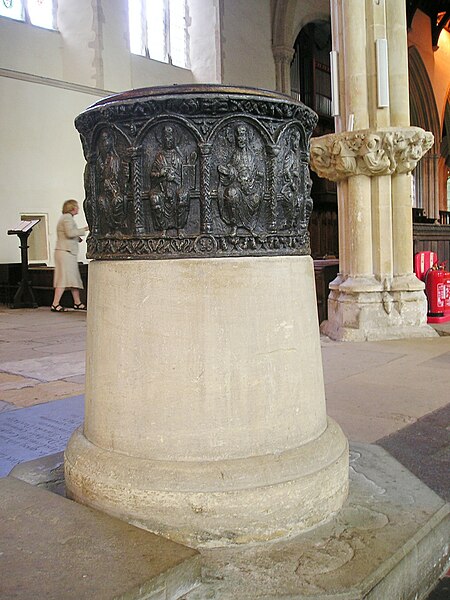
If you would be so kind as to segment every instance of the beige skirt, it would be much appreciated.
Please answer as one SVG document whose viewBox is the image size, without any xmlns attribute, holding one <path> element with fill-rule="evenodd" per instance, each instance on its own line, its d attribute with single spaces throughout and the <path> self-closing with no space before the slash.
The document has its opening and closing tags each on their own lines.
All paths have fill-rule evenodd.
<svg viewBox="0 0 450 600">
<path fill-rule="evenodd" d="M 83 289 L 83 285 L 80 274 L 77 260 L 77 256 L 69 252 L 62 250 L 55 250 L 55 265 L 53 286 L 56 288 L 76 288 Z"/>
</svg>

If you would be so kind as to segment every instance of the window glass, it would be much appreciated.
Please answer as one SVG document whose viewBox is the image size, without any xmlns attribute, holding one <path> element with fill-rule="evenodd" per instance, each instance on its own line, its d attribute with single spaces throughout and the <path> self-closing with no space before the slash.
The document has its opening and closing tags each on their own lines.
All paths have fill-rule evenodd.
<svg viewBox="0 0 450 600">
<path fill-rule="evenodd" d="M 24 21 L 24 15 L 24 11 L 23 2 L 20 0 L 0 0 L 0 15 L 8 17 L 12 19 Z"/>
<path fill-rule="evenodd" d="M 129 14 L 130 47 L 130 51 L 133 53 L 145 56 L 145 34 L 143 26 L 144 19 L 143 16 L 142 4 L 141 0 L 129 0 L 128 6 Z"/>
<path fill-rule="evenodd" d="M 186 0 L 128 0 L 129 12 L 130 52 L 148 57 L 152 59 L 176 65 L 184 68 L 188 68 L 187 36 L 186 24 Z"/>
<path fill-rule="evenodd" d="M 0 0 L 0 15 L 13 19 L 28 22 L 33 25 L 49 29 L 55 29 L 55 6 L 56 0 Z"/>
<path fill-rule="evenodd" d="M 185 0 L 170 0 L 170 45 L 172 64 L 182 67 L 187 66 L 186 45 L 186 7 Z"/>
<path fill-rule="evenodd" d="M 147 39 L 148 54 L 150 58 L 164 62 L 168 62 L 166 26 L 167 13 L 165 0 L 146 0 Z"/>
<path fill-rule="evenodd" d="M 54 0 L 27 0 L 28 16 L 29 14 L 30 23 L 34 25 L 49 29 L 55 29 L 54 8 Z"/>
</svg>

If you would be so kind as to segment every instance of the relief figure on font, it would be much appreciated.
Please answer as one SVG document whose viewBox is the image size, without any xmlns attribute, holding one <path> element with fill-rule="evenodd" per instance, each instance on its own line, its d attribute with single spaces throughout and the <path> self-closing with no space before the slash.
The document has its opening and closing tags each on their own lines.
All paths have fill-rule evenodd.
<svg viewBox="0 0 450 600">
<path fill-rule="evenodd" d="M 219 185 L 218 194 L 220 215 L 223 221 L 231 227 L 230 235 L 235 236 L 239 227 L 243 228 L 253 233 L 263 196 L 262 190 L 263 174 L 259 169 L 254 149 L 250 145 L 250 133 L 247 125 L 241 124 L 234 129 L 234 149 L 228 162 L 217 167 L 219 174 Z"/>
<path fill-rule="evenodd" d="M 99 137 L 98 146 L 98 154 L 96 164 L 96 180 L 98 183 L 98 202 L 100 225 L 100 229 L 107 233 L 114 233 L 124 228 L 126 217 L 126 202 L 123 190 L 122 182 L 129 177 L 129 163 L 123 163 L 115 147 L 114 135 L 112 131 L 104 130 Z"/>
<path fill-rule="evenodd" d="M 176 131 L 173 126 L 167 125 L 162 128 L 161 147 L 157 152 L 150 171 L 150 205 L 155 229 L 166 235 L 167 230 L 176 229 L 178 236 L 182 236 L 187 223 L 190 207 L 190 190 L 194 187 L 196 154 L 192 154 L 190 164 L 185 160 L 176 143 Z"/>
<path fill-rule="evenodd" d="M 281 189 L 281 204 L 283 208 L 285 220 L 284 226 L 286 229 L 293 230 L 300 228 L 305 229 L 308 225 L 309 220 L 312 210 L 313 204 L 310 193 L 312 183 L 309 172 L 308 166 L 301 161 L 300 150 L 300 140 L 301 136 L 299 131 L 295 128 L 290 135 L 288 149 L 284 157 L 283 164 L 283 185 Z"/>
</svg>

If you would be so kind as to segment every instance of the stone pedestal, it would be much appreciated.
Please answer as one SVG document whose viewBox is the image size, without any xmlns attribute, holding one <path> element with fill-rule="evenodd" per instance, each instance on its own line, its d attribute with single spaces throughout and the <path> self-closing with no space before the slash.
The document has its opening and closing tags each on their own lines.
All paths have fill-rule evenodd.
<svg viewBox="0 0 450 600">
<path fill-rule="evenodd" d="M 87 161 L 85 210 L 91 230 L 88 245 L 90 263 L 85 424 L 72 436 L 65 454 L 66 485 L 70 497 L 172 539 L 195 546 L 239 544 L 291 536 L 329 519 L 342 506 L 348 491 L 348 444 L 340 428 L 326 414 L 313 269 L 307 227 L 312 206 L 308 165 L 309 139 L 317 117 L 303 105 L 285 96 L 250 89 L 198 87 L 138 90 L 100 101 L 76 119 Z"/>
<path fill-rule="evenodd" d="M 84 428 L 75 433 L 66 452 L 66 483 L 71 497 L 155 532 L 190 545 L 236 543 L 272 539 L 293 534 L 324 521 L 339 509 L 347 494 L 348 451 L 346 441 L 339 427 L 326 416 L 311 257 L 270 258 L 112 262 L 93 262 L 90 268 L 86 384 L 86 411 Z"/>
</svg>

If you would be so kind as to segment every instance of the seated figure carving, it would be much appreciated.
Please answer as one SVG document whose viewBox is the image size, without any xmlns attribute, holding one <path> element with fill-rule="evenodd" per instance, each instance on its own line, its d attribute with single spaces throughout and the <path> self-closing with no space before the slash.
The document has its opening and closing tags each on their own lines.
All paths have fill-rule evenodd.
<svg viewBox="0 0 450 600">
<path fill-rule="evenodd" d="M 234 134 L 235 148 L 228 162 L 224 165 L 218 165 L 219 179 L 219 186 L 218 193 L 220 214 L 223 221 L 231 227 L 231 235 L 236 236 L 239 226 L 253 233 L 262 199 L 262 184 L 263 174 L 259 171 L 255 154 L 249 143 L 249 131 L 246 125 L 241 124 L 236 127 Z"/>
<path fill-rule="evenodd" d="M 165 235 L 169 229 L 176 229 L 178 236 L 182 236 L 187 223 L 190 207 L 190 189 L 193 183 L 195 165 L 185 163 L 182 154 L 176 144 L 176 132 L 172 126 L 166 125 L 162 130 L 161 147 L 158 151 L 153 162 L 150 173 L 151 186 L 149 196 L 154 225 L 155 229 Z M 190 157 L 195 164 L 196 156 Z"/>
</svg>

